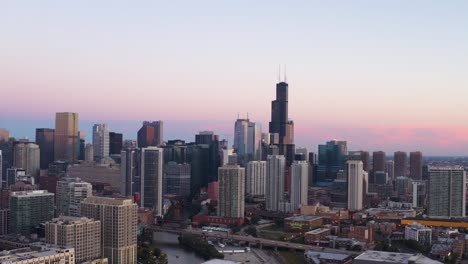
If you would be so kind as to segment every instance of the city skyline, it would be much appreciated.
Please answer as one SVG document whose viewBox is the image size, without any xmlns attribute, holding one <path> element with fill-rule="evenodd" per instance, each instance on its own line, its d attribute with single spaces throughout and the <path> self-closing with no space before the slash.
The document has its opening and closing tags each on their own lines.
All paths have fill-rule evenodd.
<svg viewBox="0 0 468 264">
<path fill-rule="evenodd" d="M 0 126 L 9 129 L 14 136 L 34 138 L 35 128 L 52 127 L 55 112 L 71 111 L 80 113 L 80 129 L 85 131 L 89 143 L 93 124 L 108 123 L 111 131 L 124 132 L 124 138 L 134 138 L 142 120 L 164 120 L 166 137 L 192 140 L 197 131 L 212 130 L 221 136 L 230 135 L 230 145 L 233 141 L 233 125 L 238 113 L 262 124 L 263 131 L 267 132 L 270 106 L 278 73 L 278 64 L 286 65 L 290 92 L 290 117 L 294 120 L 296 146 L 316 150 L 317 145 L 332 139 L 347 140 L 351 150 L 383 150 L 387 152 L 420 150 L 426 155 L 465 155 L 468 146 L 467 105 L 463 102 L 468 92 L 466 79 L 468 38 L 461 33 L 468 23 L 466 12 L 468 4 L 460 0 L 447 4 L 420 1 L 383 3 L 364 1 L 359 3 L 335 5 L 330 3 L 309 2 L 299 5 L 277 2 L 267 4 L 242 2 L 234 4 L 213 2 L 187 3 L 182 7 L 167 3 L 142 2 L 137 6 L 118 1 L 106 2 L 55 3 L 45 2 L 24 4 L 17 2 L 4 3 L 0 12 L 0 23 L 10 26 L 0 29 L 1 34 L 7 36 L 0 50 L 0 86 L 3 98 L 9 98 L 0 105 Z M 28 107 L 17 107 L 18 102 L 24 103 Z M 66 95 L 72 95 L 74 100 L 67 100 Z"/>
</svg>

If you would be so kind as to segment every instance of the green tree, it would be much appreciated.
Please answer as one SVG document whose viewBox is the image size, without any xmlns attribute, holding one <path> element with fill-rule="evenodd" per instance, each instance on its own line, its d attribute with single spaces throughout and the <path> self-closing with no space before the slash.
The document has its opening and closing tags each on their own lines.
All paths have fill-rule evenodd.
<svg viewBox="0 0 468 264">
<path fill-rule="evenodd" d="M 258 223 L 261 219 L 258 215 L 253 215 L 250 220 L 250 223 L 254 225 L 257 225 Z"/>
<path fill-rule="evenodd" d="M 254 237 L 257 237 L 257 230 L 255 226 L 250 226 L 246 228 L 245 231 L 248 234 Z"/>
</svg>

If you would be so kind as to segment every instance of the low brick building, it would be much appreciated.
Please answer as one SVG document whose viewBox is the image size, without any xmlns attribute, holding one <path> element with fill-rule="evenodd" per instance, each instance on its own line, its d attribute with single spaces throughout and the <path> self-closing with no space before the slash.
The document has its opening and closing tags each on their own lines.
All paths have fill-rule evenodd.
<svg viewBox="0 0 468 264">
<path fill-rule="evenodd" d="M 331 232 L 330 229 L 326 228 L 319 228 L 305 233 L 304 238 L 306 243 L 309 244 L 313 243 L 315 241 L 321 240 L 330 235 Z"/>
<path fill-rule="evenodd" d="M 310 216 L 298 215 L 300 216 L 295 216 L 289 217 L 284 219 L 284 226 L 286 231 L 289 232 L 302 232 L 304 233 L 323 226 L 323 219 L 322 217 L 314 216 Z"/>
</svg>

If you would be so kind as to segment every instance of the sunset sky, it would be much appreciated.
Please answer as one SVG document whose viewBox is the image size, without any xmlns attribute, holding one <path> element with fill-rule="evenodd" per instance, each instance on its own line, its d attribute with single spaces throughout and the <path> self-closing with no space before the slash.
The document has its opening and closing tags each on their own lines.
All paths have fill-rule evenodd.
<svg viewBox="0 0 468 264">
<path fill-rule="evenodd" d="M 125 138 L 134 138 L 143 120 L 165 120 L 165 140 L 177 138 L 192 140 L 199 130 L 213 130 L 222 137 L 229 137 L 231 143 L 237 113 L 261 123 L 265 132 L 268 128 L 271 102 L 274 98 L 279 64 L 286 65 L 290 97 L 290 118 L 294 120 L 297 146 L 304 146 L 316 152 L 317 145 L 331 139 L 347 140 L 351 150 L 420 151 L 427 155 L 468 155 L 468 1 L 283 1 L 115 1 L 0 1 L 0 127 L 9 129 L 13 136 L 34 138 L 35 127 L 53 127 L 55 112 L 79 112 L 81 129 L 89 135 L 93 123 L 108 123 L 112 131 L 123 132 Z"/>
</svg>

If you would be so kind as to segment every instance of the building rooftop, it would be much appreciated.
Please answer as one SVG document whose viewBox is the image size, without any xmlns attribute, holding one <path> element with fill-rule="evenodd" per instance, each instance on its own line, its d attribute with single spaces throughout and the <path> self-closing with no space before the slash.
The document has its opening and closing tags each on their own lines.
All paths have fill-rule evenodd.
<svg viewBox="0 0 468 264">
<path fill-rule="evenodd" d="M 317 260 L 313 263 L 321 263 L 320 260 L 321 259 L 331 260 L 336 261 L 342 261 L 346 259 L 351 257 L 351 255 L 334 253 L 326 253 L 309 250 L 305 252 L 305 256 L 309 259 Z"/>
<path fill-rule="evenodd" d="M 285 218 L 284 220 L 293 221 L 309 221 L 313 220 L 322 219 L 322 217 L 316 216 L 300 215 L 296 216 L 293 216 Z"/>
<path fill-rule="evenodd" d="M 11 193 L 11 197 L 26 197 L 43 196 L 54 196 L 54 194 L 52 193 L 50 193 L 46 190 L 33 190 L 29 191 L 21 191 L 13 192 Z"/>
<path fill-rule="evenodd" d="M 91 196 L 93 197 L 89 197 L 82 201 L 85 203 L 99 204 L 112 205 L 121 206 L 126 205 L 130 205 L 134 204 L 133 200 L 132 199 L 124 198 L 115 198 L 103 197 Z"/>
<path fill-rule="evenodd" d="M 403 253 L 399 253 L 378 251 L 374 251 L 368 250 L 363 253 L 354 259 L 354 263 L 361 263 L 360 260 L 365 261 L 371 261 L 374 263 L 398 264 L 405 264 L 409 263 L 418 264 L 440 264 L 441 262 L 433 260 L 424 256 L 419 254 L 417 255 Z M 365 262 L 368 263 L 370 262 Z"/>
<path fill-rule="evenodd" d="M 71 247 L 59 246 L 42 243 L 35 243 L 29 247 L 12 250 L 7 251 L 7 250 L 0 252 L 0 263 L 6 263 L 22 261 L 38 258 L 49 256 L 62 253 L 69 252 L 74 253 L 74 249 Z"/>
<path fill-rule="evenodd" d="M 217 259 L 213 259 L 202 263 L 203 264 L 240 264 L 241 262 L 232 261 L 226 260 Z"/>
<path fill-rule="evenodd" d="M 304 233 L 307 234 L 318 234 L 324 232 L 330 231 L 330 229 L 326 228 L 320 228 Z"/>
<path fill-rule="evenodd" d="M 96 222 L 96 220 L 84 217 L 80 217 L 64 216 L 61 216 L 53 219 L 47 223 L 52 223 L 60 225 L 67 225 L 84 223 L 91 222 Z"/>
</svg>

